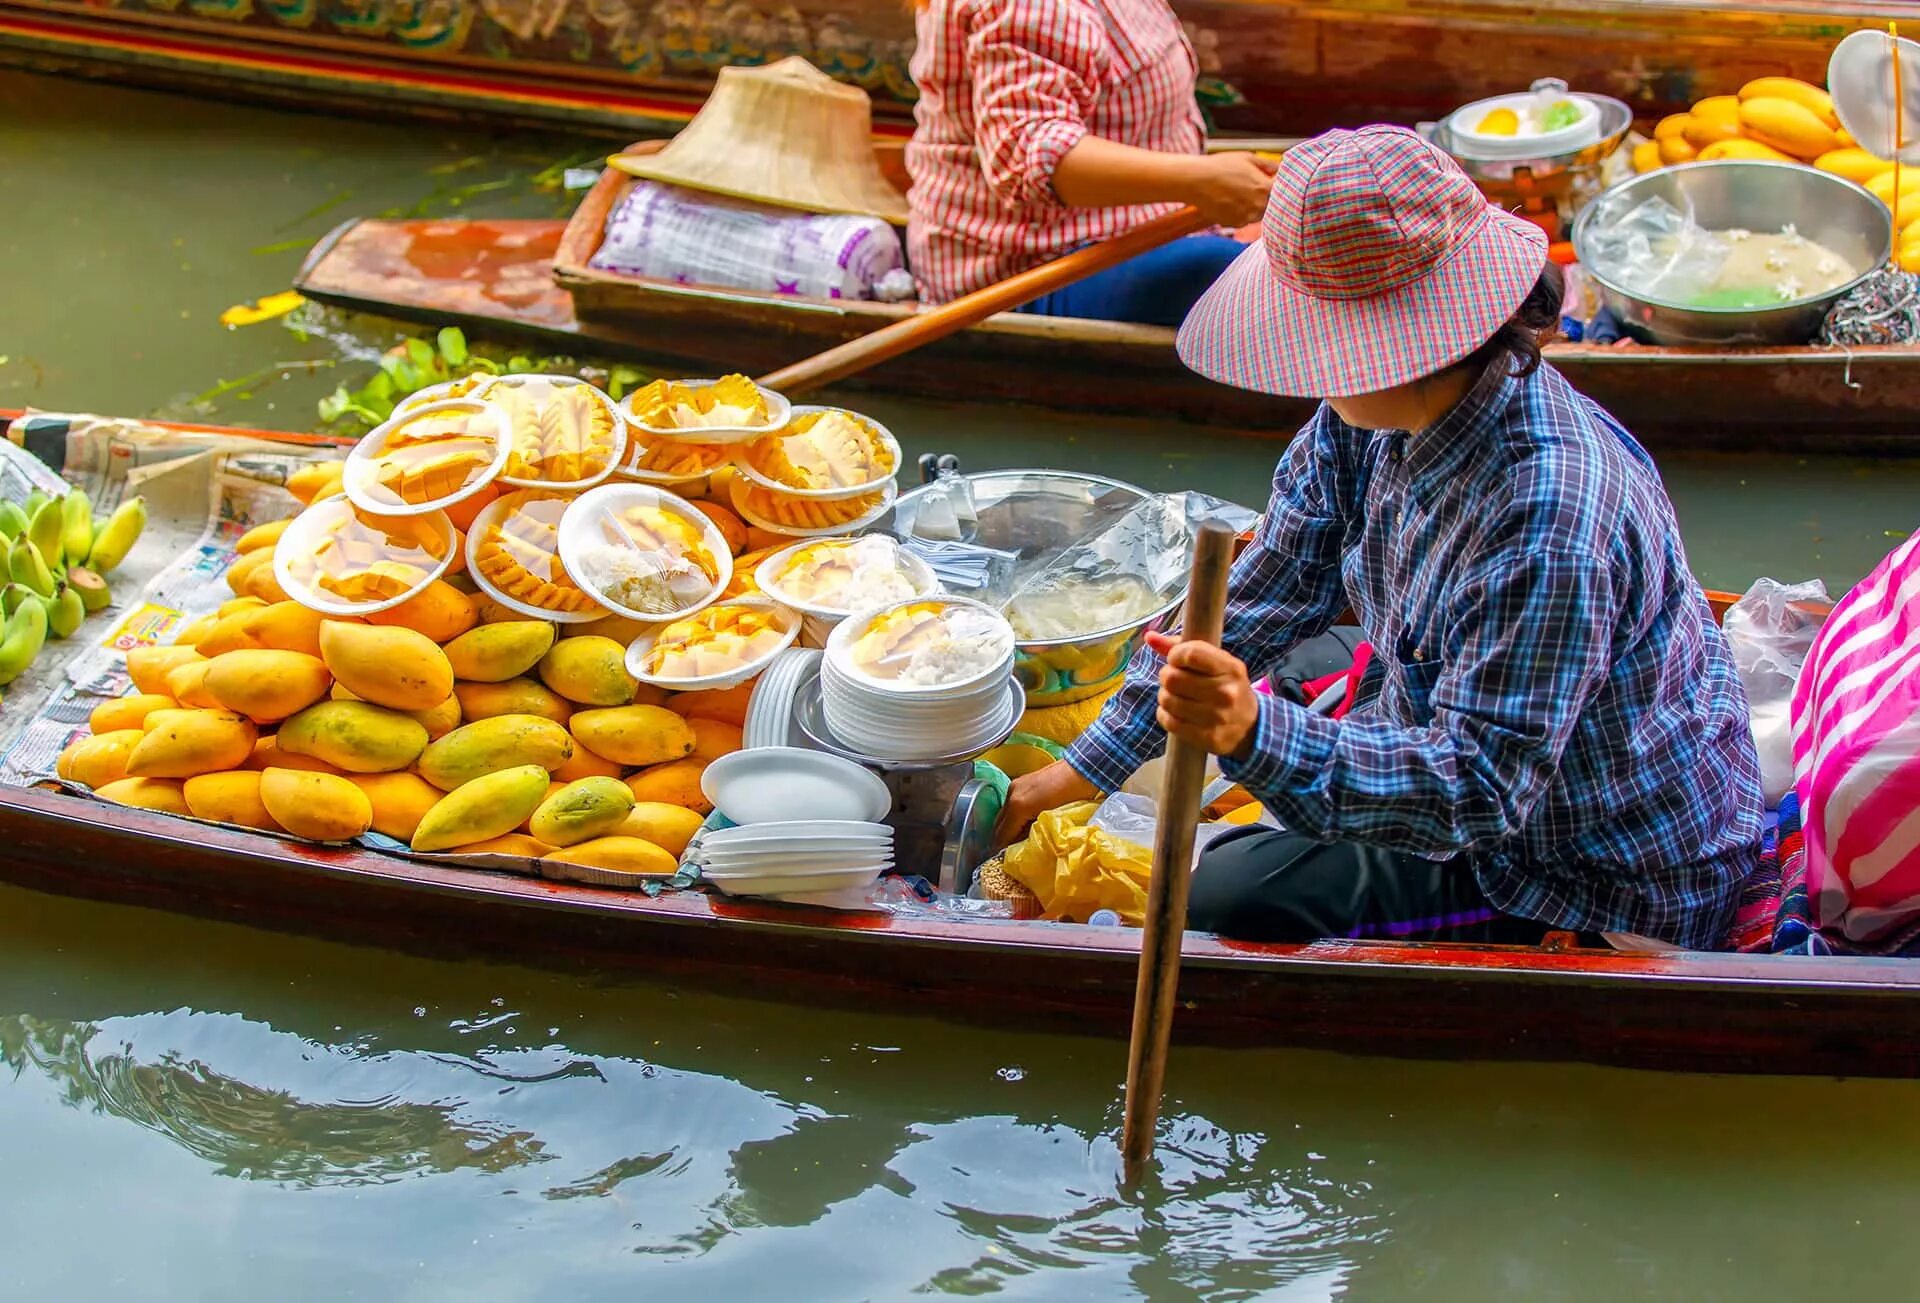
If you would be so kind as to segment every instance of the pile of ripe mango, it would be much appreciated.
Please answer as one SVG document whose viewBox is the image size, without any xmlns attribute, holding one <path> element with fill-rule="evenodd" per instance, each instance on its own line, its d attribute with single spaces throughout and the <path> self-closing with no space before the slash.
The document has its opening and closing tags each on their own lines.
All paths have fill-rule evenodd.
<svg viewBox="0 0 1920 1303">
<path fill-rule="evenodd" d="M 1906 271 L 1920 271 L 1920 167 L 1899 167 L 1859 147 L 1837 119 L 1830 94 L 1819 87 L 1789 77 L 1766 77 L 1747 83 L 1737 95 L 1714 96 L 1699 102 L 1687 113 L 1668 116 L 1657 124 L 1654 139 L 1635 147 L 1632 164 L 1639 173 L 1686 162 L 1725 159 L 1757 159 L 1805 164 L 1861 184 L 1893 210 L 1897 191 L 1898 209 L 1894 213 L 1897 260 Z"/>
<path fill-rule="evenodd" d="M 250 530 L 226 576 L 234 600 L 181 629 L 171 645 L 136 648 L 126 658 L 134 693 L 102 704 L 58 761 L 58 775 L 110 801 L 324 842 L 341 842 L 374 830 L 424 852 L 504 854 L 637 873 L 669 873 L 710 808 L 699 783 L 707 763 L 739 747 L 751 686 L 674 694 L 638 682 L 625 670 L 625 648 L 644 626 L 617 616 L 568 626 L 526 618 L 479 593 L 463 573 L 441 578 L 396 607 L 360 618 L 330 618 L 287 598 L 274 576 L 272 556 L 286 520 Z M 748 589 L 758 557 L 792 540 L 756 537 L 723 507 L 702 502 L 736 552 L 763 545 L 739 558 L 735 590 Z M 304 503 L 338 491 L 340 462 L 303 470 L 288 487 Z"/>
</svg>

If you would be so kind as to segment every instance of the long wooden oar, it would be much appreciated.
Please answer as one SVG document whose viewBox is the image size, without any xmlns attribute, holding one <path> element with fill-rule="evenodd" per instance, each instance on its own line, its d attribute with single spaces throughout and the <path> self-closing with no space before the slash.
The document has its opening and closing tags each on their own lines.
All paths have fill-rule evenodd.
<svg viewBox="0 0 1920 1303">
<path fill-rule="evenodd" d="M 1104 242 L 1080 250 L 789 365 L 761 378 L 759 384 L 789 397 L 836 381 L 973 325 L 998 312 L 1010 310 L 1202 228 L 1207 224 L 1192 207 L 1183 207 Z"/>
<path fill-rule="evenodd" d="M 1122 1142 L 1125 1182 L 1135 1184 L 1152 1155 L 1163 1086 L 1186 918 L 1194 838 L 1201 811 L 1207 753 L 1176 736 L 1169 740 L 1160 795 L 1129 1050 Z M 1196 533 L 1191 580 L 1183 620 L 1182 639 L 1219 644 L 1234 543 L 1232 531 L 1216 523 L 1206 523 Z"/>
</svg>

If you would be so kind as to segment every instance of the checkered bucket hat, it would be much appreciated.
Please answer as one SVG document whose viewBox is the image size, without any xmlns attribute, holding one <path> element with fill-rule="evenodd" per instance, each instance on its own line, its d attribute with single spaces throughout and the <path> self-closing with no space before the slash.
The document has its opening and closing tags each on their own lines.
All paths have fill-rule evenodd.
<svg viewBox="0 0 1920 1303">
<path fill-rule="evenodd" d="M 1261 241 L 1242 253 L 1192 309 L 1178 334 L 1178 351 L 1189 368 L 1212 379 L 1254 391 L 1319 398 L 1372 394 L 1445 370 L 1492 337 L 1525 300 L 1544 266 L 1546 239 L 1539 227 L 1494 208 L 1450 158 L 1419 135 L 1400 128 L 1378 126 L 1327 132 L 1288 151 L 1276 175 L 1263 219 Z"/>
</svg>

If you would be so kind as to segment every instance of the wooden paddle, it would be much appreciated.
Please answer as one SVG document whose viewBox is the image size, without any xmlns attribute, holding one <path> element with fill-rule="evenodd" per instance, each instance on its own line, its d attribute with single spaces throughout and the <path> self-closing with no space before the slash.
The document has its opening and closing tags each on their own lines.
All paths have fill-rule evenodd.
<svg viewBox="0 0 1920 1303">
<path fill-rule="evenodd" d="M 1201 810 L 1207 752 L 1176 737 L 1169 739 L 1160 795 L 1129 1050 L 1122 1142 L 1125 1182 L 1135 1184 L 1152 1155 L 1166 1064 L 1186 918 L 1194 838 Z M 1196 531 L 1191 579 L 1183 620 L 1183 639 L 1219 644 L 1235 536 L 1218 523 L 1206 523 Z"/>
<path fill-rule="evenodd" d="M 759 379 L 763 386 L 790 397 L 849 376 L 973 325 L 998 312 L 1010 310 L 1181 237 L 1195 232 L 1207 225 L 1194 208 L 1183 207 L 1104 242 L 1074 252 L 777 370 Z"/>
</svg>

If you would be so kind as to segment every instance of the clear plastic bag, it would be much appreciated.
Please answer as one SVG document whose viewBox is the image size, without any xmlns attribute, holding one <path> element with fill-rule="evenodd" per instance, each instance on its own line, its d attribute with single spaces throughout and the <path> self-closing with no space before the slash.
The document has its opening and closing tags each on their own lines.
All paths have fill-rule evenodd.
<svg viewBox="0 0 1920 1303">
<path fill-rule="evenodd" d="M 1789 709 L 1797 678 L 1830 604 L 1824 584 L 1817 580 L 1788 585 L 1763 577 L 1727 613 L 1722 623 L 1748 696 L 1754 738 L 1760 762 L 1764 795 L 1770 808 L 1792 787 L 1794 774 Z"/>
<path fill-rule="evenodd" d="M 1716 285 L 1731 250 L 1726 240 L 1698 225 L 1690 215 L 1659 196 L 1626 210 L 1624 199 L 1601 197 L 1591 221 L 1586 263 L 1593 271 L 1640 296 L 1673 302 L 1691 301 L 1707 293 Z"/>
</svg>

